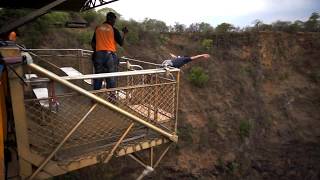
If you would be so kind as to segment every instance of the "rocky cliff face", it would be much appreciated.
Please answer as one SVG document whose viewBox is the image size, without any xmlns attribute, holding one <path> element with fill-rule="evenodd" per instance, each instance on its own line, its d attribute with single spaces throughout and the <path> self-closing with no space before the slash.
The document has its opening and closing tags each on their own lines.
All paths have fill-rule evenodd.
<svg viewBox="0 0 320 180">
<path fill-rule="evenodd" d="M 287 34 L 283 33 L 264 33 L 256 34 L 238 34 L 210 37 L 213 41 L 213 46 L 209 50 L 212 56 L 209 61 L 195 62 L 183 68 L 180 98 L 180 111 L 179 115 L 180 129 L 180 141 L 176 148 L 164 162 L 159 170 L 152 177 L 192 179 L 320 179 L 320 91 L 320 34 L 310 33 Z M 172 36 L 167 44 L 155 53 L 160 54 L 171 50 L 183 54 L 194 54 L 201 51 L 200 47 L 201 38 Z M 187 80 L 186 76 L 192 66 L 202 66 L 209 75 L 209 81 L 204 88 L 198 88 L 191 85 Z"/>
<path fill-rule="evenodd" d="M 127 46 L 123 53 L 127 56 L 158 62 L 165 58 L 169 52 L 185 55 L 191 55 L 208 51 L 212 56 L 211 60 L 194 62 L 182 68 L 179 115 L 179 142 L 164 159 L 157 170 L 146 178 L 153 179 L 320 179 L 320 40 L 320 33 L 299 33 L 295 34 L 262 32 L 260 33 L 251 33 L 220 35 L 203 37 L 195 35 L 167 35 L 166 41 L 157 47 L 150 45 L 145 41 L 136 46 Z M 103 170 L 113 172 L 107 176 L 112 179 L 124 179 L 133 178 L 143 170 L 134 163 L 124 164 L 113 161 Z M 194 87 L 186 78 L 192 66 L 201 66 L 209 76 L 209 80 L 203 88 Z M 202 39 L 212 39 L 212 46 L 202 47 Z M 88 174 L 85 169 L 78 172 L 83 175 Z M 97 172 L 91 166 L 90 171 Z"/>
</svg>

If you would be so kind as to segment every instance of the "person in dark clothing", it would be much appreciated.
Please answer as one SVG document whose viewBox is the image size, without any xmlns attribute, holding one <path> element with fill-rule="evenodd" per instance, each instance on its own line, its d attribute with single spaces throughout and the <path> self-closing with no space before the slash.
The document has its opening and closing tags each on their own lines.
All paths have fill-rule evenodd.
<svg viewBox="0 0 320 180">
<path fill-rule="evenodd" d="M 121 33 L 114 26 L 116 22 L 116 16 L 114 12 L 109 12 L 106 16 L 106 21 L 102 24 L 96 27 L 91 43 L 91 45 L 94 51 L 93 56 L 93 62 L 95 73 L 109 73 L 118 71 L 118 66 L 119 62 L 116 54 L 117 44 L 123 47 L 125 36 L 128 32 L 128 30 L 125 26 L 122 30 L 123 34 L 121 37 Z M 116 88 L 116 78 L 114 77 L 106 78 L 107 88 Z M 103 79 L 94 79 L 94 90 L 98 90 L 101 89 Z M 115 94 L 111 95 L 115 97 Z"/>
<path fill-rule="evenodd" d="M 211 56 L 208 54 L 203 54 L 192 56 L 177 56 L 171 53 L 170 54 L 172 58 L 172 59 L 167 60 L 163 61 L 162 66 L 163 67 L 168 67 L 180 68 L 184 66 L 186 64 L 192 61 L 203 58 L 203 59 L 207 59 Z"/>
</svg>

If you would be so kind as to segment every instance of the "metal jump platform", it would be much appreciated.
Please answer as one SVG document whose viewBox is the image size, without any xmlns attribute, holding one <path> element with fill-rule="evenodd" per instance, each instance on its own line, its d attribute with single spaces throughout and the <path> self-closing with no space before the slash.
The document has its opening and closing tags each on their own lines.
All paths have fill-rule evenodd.
<svg viewBox="0 0 320 180">
<path fill-rule="evenodd" d="M 63 174 L 81 168 L 99 163 L 107 163 L 111 158 L 127 155 L 146 168 L 145 172 L 151 171 L 157 166 L 168 150 L 173 142 L 177 142 L 177 116 L 178 108 L 179 76 L 180 70 L 175 68 L 165 69 L 156 64 L 134 59 L 122 57 L 119 64 L 119 72 L 112 73 L 94 74 L 91 59 L 92 51 L 77 49 L 25 49 L 28 65 L 14 65 L 14 71 L 9 71 L 9 77 L 16 132 L 18 154 L 20 159 L 20 176 L 24 179 L 44 179 Z M 92 90 L 92 80 L 98 78 L 117 77 L 117 87 L 110 89 Z M 146 160 L 141 159 L 137 154 L 143 151 L 149 151 Z M 157 155 L 153 148 L 159 148 L 163 152 Z"/>
</svg>

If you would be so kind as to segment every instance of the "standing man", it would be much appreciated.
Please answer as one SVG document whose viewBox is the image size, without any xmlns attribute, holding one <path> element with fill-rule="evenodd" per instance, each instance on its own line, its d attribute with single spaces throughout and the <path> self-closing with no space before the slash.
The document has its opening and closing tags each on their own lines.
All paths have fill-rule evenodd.
<svg viewBox="0 0 320 180">
<path fill-rule="evenodd" d="M 94 51 L 93 58 L 93 62 L 95 73 L 103 73 L 118 72 L 118 66 L 119 62 L 117 58 L 116 53 L 117 43 L 121 46 L 123 45 L 125 36 L 128 32 L 128 29 L 125 27 L 122 29 L 123 35 L 122 37 L 120 33 L 114 26 L 116 21 L 116 16 L 114 12 L 109 12 L 106 16 L 106 21 L 102 24 L 97 27 L 91 42 L 92 47 Z M 116 88 L 116 80 L 115 76 L 110 78 L 106 78 L 106 84 L 107 88 Z M 94 79 L 94 90 L 97 90 L 101 89 L 103 79 Z M 115 99 L 115 92 L 110 97 Z"/>
</svg>

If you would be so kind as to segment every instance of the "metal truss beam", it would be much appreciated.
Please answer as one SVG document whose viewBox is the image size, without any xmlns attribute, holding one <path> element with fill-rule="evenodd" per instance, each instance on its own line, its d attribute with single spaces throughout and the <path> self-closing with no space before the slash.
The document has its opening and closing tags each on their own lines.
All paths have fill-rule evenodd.
<svg viewBox="0 0 320 180">
<path fill-rule="evenodd" d="M 84 5 L 81 9 L 80 11 L 84 11 L 92 9 L 98 7 L 114 2 L 119 1 L 117 0 L 87 0 Z"/>
<path fill-rule="evenodd" d="M 123 134 L 118 141 L 114 146 L 106 158 L 102 160 L 102 162 L 107 163 L 108 163 L 111 158 L 114 154 L 114 153 L 119 146 L 127 135 L 134 125 L 134 123 L 131 123 L 124 133 Z"/>
<path fill-rule="evenodd" d="M 37 18 L 47 13 L 53 8 L 68 0 L 57 0 L 33 12 L 6 26 L 3 26 L 0 30 L 0 34 L 8 33 L 9 32 Z"/>
<path fill-rule="evenodd" d="M 127 155 L 130 157 L 141 165 L 145 168 L 138 178 L 135 180 L 141 180 L 150 173 L 154 171 L 154 169 L 158 166 L 160 162 L 167 153 L 170 148 L 172 144 L 173 143 L 171 143 L 167 145 L 167 146 L 161 154 L 157 161 L 154 164 L 154 151 L 152 146 L 150 149 L 150 156 L 149 154 L 150 161 L 150 165 L 146 164 L 148 163 L 143 162 L 143 160 L 137 156 L 137 155 L 133 153 Z"/>
</svg>

